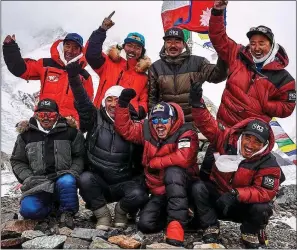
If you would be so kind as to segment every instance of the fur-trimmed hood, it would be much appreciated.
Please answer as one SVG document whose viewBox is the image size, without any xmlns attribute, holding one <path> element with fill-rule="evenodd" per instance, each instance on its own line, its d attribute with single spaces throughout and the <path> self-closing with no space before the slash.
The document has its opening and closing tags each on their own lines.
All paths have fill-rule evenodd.
<svg viewBox="0 0 297 250">
<path fill-rule="evenodd" d="M 122 49 L 120 49 L 120 47 L 116 45 L 112 45 L 114 46 L 110 46 L 107 52 L 108 57 L 113 61 L 115 62 L 119 62 L 122 60 L 126 61 L 128 64 L 128 61 L 121 56 L 121 53 Z M 135 71 L 139 73 L 143 73 L 147 71 L 151 64 L 151 60 L 148 56 L 144 56 L 136 62 L 135 63 L 134 67 Z M 132 58 L 131 62 L 133 60 Z"/>
</svg>

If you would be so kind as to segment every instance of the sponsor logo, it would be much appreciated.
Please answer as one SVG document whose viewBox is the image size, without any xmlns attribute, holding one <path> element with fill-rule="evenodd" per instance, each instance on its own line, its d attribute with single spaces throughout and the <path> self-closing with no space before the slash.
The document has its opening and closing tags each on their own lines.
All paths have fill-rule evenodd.
<svg viewBox="0 0 297 250">
<path fill-rule="evenodd" d="M 296 100 L 296 92 L 292 91 L 294 92 L 289 92 L 288 95 L 288 101 L 295 102 Z"/>
<path fill-rule="evenodd" d="M 265 128 L 256 123 L 255 122 L 252 126 L 252 129 L 258 130 L 259 132 L 263 132 L 264 129 Z"/>
<path fill-rule="evenodd" d="M 49 75 L 47 78 L 48 81 L 51 82 L 58 82 L 59 81 L 59 77 L 56 75 Z"/>
<path fill-rule="evenodd" d="M 159 104 L 158 104 L 154 107 L 153 112 L 154 113 L 155 112 L 162 111 L 163 112 L 165 108 L 163 105 Z"/>
<path fill-rule="evenodd" d="M 169 33 L 169 35 L 178 36 L 178 31 L 170 30 Z"/>
<path fill-rule="evenodd" d="M 268 176 L 264 176 L 262 182 L 262 186 L 268 189 L 273 189 L 274 187 L 275 180 L 274 177 Z"/>
<path fill-rule="evenodd" d="M 190 148 L 190 139 L 188 138 L 183 138 L 179 140 L 178 143 L 178 149 L 185 148 Z"/>
<path fill-rule="evenodd" d="M 51 102 L 49 101 L 43 100 L 45 101 L 41 101 L 41 106 L 51 106 Z"/>
</svg>

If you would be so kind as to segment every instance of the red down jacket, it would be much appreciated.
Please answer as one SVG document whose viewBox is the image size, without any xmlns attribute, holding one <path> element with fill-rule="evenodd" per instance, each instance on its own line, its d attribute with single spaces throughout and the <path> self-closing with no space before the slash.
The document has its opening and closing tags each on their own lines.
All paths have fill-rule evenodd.
<svg viewBox="0 0 297 250">
<path fill-rule="evenodd" d="M 236 188 L 239 193 L 239 201 L 245 203 L 258 203 L 271 201 L 276 196 L 280 183 L 281 170 L 274 156 L 270 153 L 274 145 L 274 137 L 272 129 L 270 129 L 269 145 L 263 153 L 255 156 L 250 159 L 246 159 L 241 162 L 236 172 L 223 173 L 214 165 L 211 172 L 210 179 L 217 184 L 218 189 L 222 193 L 228 192 L 230 190 Z M 195 124 L 201 132 L 213 145 L 216 151 L 222 155 L 237 154 L 237 141 L 243 129 L 253 118 L 249 118 L 244 120 L 231 128 L 227 128 L 223 131 L 219 126 L 217 121 L 212 116 L 207 109 L 199 108 L 192 108 L 192 113 Z M 271 180 L 273 180 L 273 187 L 268 188 L 262 185 L 267 177 Z"/>
<path fill-rule="evenodd" d="M 222 14 L 217 16 L 212 13 L 209 24 L 209 36 L 212 43 L 220 58 L 222 58 L 229 65 L 229 74 L 225 89 L 223 93 L 221 103 L 218 111 L 217 118 L 219 122 L 226 126 L 231 127 L 242 120 L 251 117 L 258 117 L 268 122 L 274 117 L 279 117 L 283 118 L 291 115 L 294 109 L 296 99 L 295 80 L 284 68 L 288 65 L 289 59 L 283 47 L 279 45 L 279 49 L 274 60 L 263 67 L 261 73 L 257 72 L 251 55 L 249 46 L 245 47 L 235 42 L 227 36 L 224 24 L 224 18 Z"/>
<path fill-rule="evenodd" d="M 176 166 L 186 168 L 191 176 L 194 177 L 198 176 L 197 154 L 198 152 L 198 136 L 191 124 L 185 124 L 184 117 L 181 107 L 175 103 L 168 103 L 173 106 L 177 112 L 177 119 L 170 131 L 169 135 L 165 141 L 158 141 L 157 135 L 152 126 L 150 120 L 143 120 L 140 122 L 133 122 L 130 117 L 128 108 L 122 108 L 117 105 L 115 117 L 115 128 L 125 139 L 135 143 L 144 145 L 144 148 L 142 161 L 146 178 L 146 183 L 151 192 L 156 195 L 160 195 L 165 194 L 165 187 L 163 181 L 165 167 Z M 186 140 L 191 143 L 185 147 L 178 147 L 178 143 Z"/>
<path fill-rule="evenodd" d="M 92 33 L 86 45 L 85 53 L 86 59 L 89 64 L 98 75 L 100 79 L 98 89 L 94 101 L 94 105 L 98 108 L 100 108 L 102 100 L 104 97 L 106 91 L 111 87 L 115 85 L 119 85 L 125 88 L 133 88 L 136 92 L 136 97 L 130 101 L 136 112 L 143 114 L 139 116 L 144 118 L 148 110 L 148 92 L 147 85 L 148 77 L 146 73 L 149 66 L 144 58 L 138 61 L 145 67 L 140 67 L 138 73 L 136 69 L 139 62 L 133 59 L 125 60 L 124 58 L 115 56 L 117 50 L 115 46 L 111 46 L 107 54 L 104 53 L 102 49 L 103 44 L 106 38 L 106 31 L 101 28 L 99 28 Z"/>
<path fill-rule="evenodd" d="M 11 67 L 10 70 L 13 74 L 22 78 L 26 80 L 40 80 L 41 86 L 40 90 L 39 99 L 40 100 L 47 98 L 52 99 L 56 101 L 59 107 L 59 111 L 61 115 L 65 117 L 69 116 L 73 116 L 76 121 L 79 121 L 78 113 L 74 107 L 74 97 L 71 89 L 68 82 L 68 75 L 65 69 L 65 65 L 60 58 L 58 47 L 64 40 L 59 40 L 54 42 L 50 50 L 51 54 L 51 58 L 42 58 L 37 61 L 32 59 L 26 58 L 17 58 L 21 56 L 20 55 L 14 59 L 17 63 L 18 59 L 22 61 L 26 64 L 23 66 L 24 71 L 21 75 L 17 75 L 14 71 L 18 71 L 16 67 L 20 67 L 19 65 L 15 67 Z M 87 93 L 91 100 L 93 100 L 93 86 L 92 79 L 89 73 L 84 69 L 80 74 L 81 79 L 84 87 Z M 84 57 L 80 58 L 80 62 L 84 62 L 83 68 L 87 64 Z M 9 55 L 7 54 L 7 58 L 9 61 Z"/>
</svg>

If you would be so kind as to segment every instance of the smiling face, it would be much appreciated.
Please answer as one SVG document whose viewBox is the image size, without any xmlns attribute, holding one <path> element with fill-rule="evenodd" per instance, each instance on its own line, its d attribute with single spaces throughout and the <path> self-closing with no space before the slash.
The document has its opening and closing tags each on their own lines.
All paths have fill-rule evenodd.
<svg viewBox="0 0 297 250">
<path fill-rule="evenodd" d="M 159 139 L 165 139 L 168 135 L 171 129 L 172 125 L 172 118 L 165 119 L 161 118 L 153 118 L 151 121 L 154 129 Z"/>
<path fill-rule="evenodd" d="M 254 34 L 250 39 L 249 43 L 250 45 L 251 53 L 256 59 L 260 59 L 267 55 L 269 52 L 271 48 L 271 44 L 268 38 L 264 35 L 258 34 Z"/>
<path fill-rule="evenodd" d="M 110 96 L 105 99 L 105 107 L 106 111 L 113 120 L 115 116 L 115 108 L 118 102 L 118 97 L 112 96 Z"/>
<path fill-rule="evenodd" d="M 63 45 L 64 55 L 65 60 L 68 62 L 77 56 L 80 55 L 81 51 L 81 47 L 76 42 L 72 41 L 68 41 L 66 40 Z"/>
<path fill-rule="evenodd" d="M 141 56 L 142 52 L 142 48 L 143 49 L 141 45 L 137 43 L 131 42 L 127 43 L 126 43 L 124 47 L 124 50 L 126 54 L 126 58 L 129 59 L 134 59 L 138 60 Z"/>
<path fill-rule="evenodd" d="M 248 134 L 244 134 L 242 135 L 241 144 L 241 153 L 243 157 L 248 159 L 252 157 L 252 155 L 259 151 L 260 150 L 264 147 L 264 143 L 261 142 L 256 136 Z"/>
<path fill-rule="evenodd" d="M 183 40 L 175 38 L 171 37 L 173 38 L 166 38 L 165 43 L 165 50 L 167 54 L 171 57 L 176 57 L 181 54 L 185 46 Z"/>
</svg>

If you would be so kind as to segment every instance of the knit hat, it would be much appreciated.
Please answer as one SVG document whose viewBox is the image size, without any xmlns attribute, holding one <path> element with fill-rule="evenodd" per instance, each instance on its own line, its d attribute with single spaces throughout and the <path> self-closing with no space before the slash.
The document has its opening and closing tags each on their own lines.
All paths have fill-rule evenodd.
<svg viewBox="0 0 297 250">
<path fill-rule="evenodd" d="M 83 47 L 83 39 L 79 34 L 75 33 L 68 33 L 64 39 L 64 43 L 66 41 L 73 41 L 77 43 L 82 49 Z"/>
<path fill-rule="evenodd" d="M 123 87 L 119 85 L 117 85 L 110 87 L 105 93 L 104 98 L 102 100 L 102 107 L 105 107 L 105 101 L 107 97 L 113 96 L 118 97 L 120 96 L 123 89 L 124 89 Z"/>
<path fill-rule="evenodd" d="M 137 32 L 132 32 L 131 34 L 130 32 L 126 38 L 125 37 L 124 44 L 132 42 L 137 43 L 143 47 L 145 47 L 145 39 L 143 35 Z"/>
</svg>

